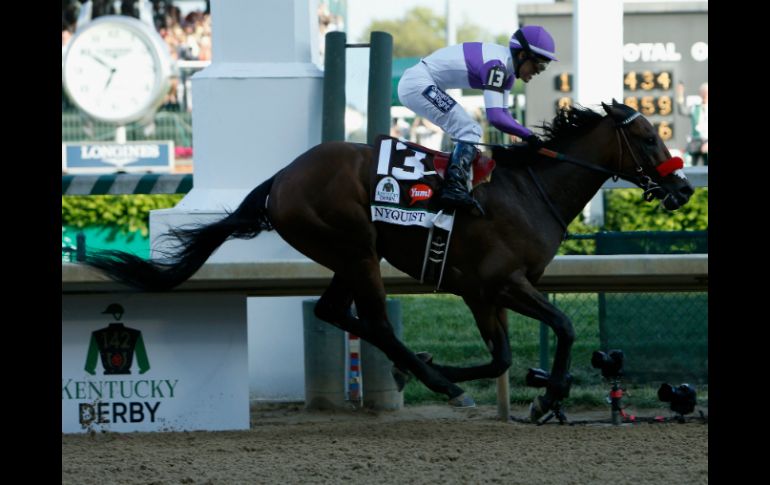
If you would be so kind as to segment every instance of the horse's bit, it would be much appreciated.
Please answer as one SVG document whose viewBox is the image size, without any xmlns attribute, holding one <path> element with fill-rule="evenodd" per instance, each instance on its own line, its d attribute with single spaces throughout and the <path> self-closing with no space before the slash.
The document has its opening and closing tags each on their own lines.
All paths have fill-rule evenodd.
<svg viewBox="0 0 770 485">
<path fill-rule="evenodd" d="M 624 120 L 616 124 L 616 135 L 618 139 L 619 156 L 618 157 L 618 170 L 611 176 L 615 182 L 621 174 L 623 175 L 620 169 L 622 161 L 623 149 L 624 142 L 635 165 L 636 165 L 634 177 L 638 186 L 644 189 L 643 197 L 645 201 L 649 202 L 653 200 L 660 190 L 666 192 L 660 185 L 653 181 L 651 177 L 645 173 L 644 169 L 637 158 L 636 154 L 632 148 L 625 129 L 631 122 L 642 114 L 638 112 L 636 112 Z M 683 161 L 678 157 L 673 157 L 657 166 L 652 165 L 660 175 L 664 177 L 678 169 L 683 168 Z"/>
</svg>

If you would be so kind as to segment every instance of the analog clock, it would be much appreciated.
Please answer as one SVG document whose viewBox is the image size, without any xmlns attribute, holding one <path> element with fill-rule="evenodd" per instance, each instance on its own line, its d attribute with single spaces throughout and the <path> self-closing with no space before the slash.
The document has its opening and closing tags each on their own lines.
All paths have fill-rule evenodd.
<svg viewBox="0 0 770 485">
<path fill-rule="evenodd" d="M 70 41 L 62 59 L 62 79 L 65 90 L 70 98 L 81 110 L 94 119 L 119 125 L 123 125 L 152 116 L 165 97 L 169 89 L 172 72 L 172 62 L 166 45 L 152 27 L 131 16 L 101 16 L 83 26 Z"/>
</svg>

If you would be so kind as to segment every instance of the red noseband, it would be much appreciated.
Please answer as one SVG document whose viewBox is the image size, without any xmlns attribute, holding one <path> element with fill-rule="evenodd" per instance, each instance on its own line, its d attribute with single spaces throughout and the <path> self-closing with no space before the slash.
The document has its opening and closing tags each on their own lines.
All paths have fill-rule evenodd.
<svg viewBox="0 0 770 485">
<path fill-rule="evenodd" d="M 664 177 L 679 169 L 683 169 L 684 165 L 682 158 L 678 157 L 672 157 L 672 158 L 664 162 L 656 167 L 656 169 L 661 176 Z"/>
</svg>

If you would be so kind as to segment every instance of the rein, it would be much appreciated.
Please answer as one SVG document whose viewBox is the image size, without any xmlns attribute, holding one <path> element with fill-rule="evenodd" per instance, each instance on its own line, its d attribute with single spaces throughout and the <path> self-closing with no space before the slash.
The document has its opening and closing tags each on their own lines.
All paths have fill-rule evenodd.
<svg viewBox="0 0 770 485">
<path fill-rule="evenodd" d="M 566 240 L 569 235 L 568 230 L 568 226 L 560 215 L 556 208 L 553 204 L 545 191 L 540 183 L 539 179 L 536 175 L 532 170 L 530 166 L 527 166 L 527 170 L 530 175 L 535 183 L 536 187 L 547 204 L 549 208 L 555 217 L 562 227 L 564 232 L 563 234 L 562 241 Z"/>
<path fill-rule="evenodd" d="M 575 165 L 594 171 L 610 175 L 615 182 L 621 177 L 628 179 L 644 190 L 643 199 L 648 202 L 654 199 L 663 188 L 645 173 L 644 169 L 632 147 L 625 129 L 633 120 L 642 115 L 638 111 L 627 118 L 615 124 L 618 144 L 618 170 L 612 170 L 576 159 L 564 154 L 542 147 L 536 153 L 543 156 Z M 552 213 L 564 230 L 563 241 L 569 236 L 567 225 L 551 201 L 540 182 L 539 178 L 528 165 L 527 170 L 534 182 L 536 187 L 547 204 Z M 680 157 L 674 157 L 654 167 L 660 176 L 664 177 L 675 171 L 683 168 L 684 164 Z M 635 165 L 635 174 L 626 174 L 621 171 L 624 145 L 629 153 Z M 501 146 L 490 144 L 453 139 L 454 141 L 487 146 Z"/>
<path fill-rule="evenodd" d="M 609 170 L 599 166 L 593 165 L 546 148 L 540 148 L 537 153 L 544 156 L 576 165 L 595 171 L 608 174 L 612 177 L 613 181 L 617 181 L 620 176 L 633 180 L 635 184 L 644 190 L 643 197 L 645 201 L 650 202 L 664 189 L 646 174 L 642 165 L 639 161 L 636 154 L 632 148 L 625 129 L 631 122 L 642 114 L 637 112 L 616 124 L 616 135 L 618 142 L 618 170 Z M 536 175 L 528 165 L 527 169 L 537 188 L 548 205 L 551 211 L 564 230 L 563 241 L 568 237 L 567 226 L 542 187 Z M 679 157 L 672 158 L 654 167 L 662 178 L 675 171 L 683 168 L 683 160 Z M 621 171 L 624 144 L 636 167 L 633 175 L 625 174 Z"/>
</svg>

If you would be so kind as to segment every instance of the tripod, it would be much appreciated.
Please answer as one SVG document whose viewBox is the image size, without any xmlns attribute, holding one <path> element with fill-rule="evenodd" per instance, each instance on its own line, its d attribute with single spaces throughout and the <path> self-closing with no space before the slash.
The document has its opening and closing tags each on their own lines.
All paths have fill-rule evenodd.
<svg viewBox="0 0 770 485">
<path fill-rule="evenodd" d="M 629 419 L 634 422 L 636 416 L 630 416 L 625 412 L 621 406 L 623 396 L 625 389 L 621 386 L 619 378 L 612 381 L 612 387 L 607 401 L 611 404 L 611 420 L 613 425 L 617 425 L 621 424 L 623 419 Z"/>
<path fill-rule="evenodd" d="M 537 424 L 538 426 L 542 425 L 546 423 L 553 418 L 556 417 L 561 425 L 568 421 L 565 414 L 564 414 L 562 405 L 560 401 L 555 402 L 551 411 L 541 420 Z"/>
<path fill-rule="evenodd" d="M 525 378 L 526 386 L 537 388 L 543 388 L 547 386 L 551 374 L 542 369 L 536 368 L 530 368 Z M 564 424 L 567 420 L 567 419 L 564 413 L 561 401 L 555 401 L 551 407 L 550 412 L 541 420 L 537 422 L 538 426 L 546 423 L 554 417 L 558 418 L 559 424 Z M 567 380 L 571 383 L 572 377 L 568 372 L 566 375 Z"/>
</svg>

